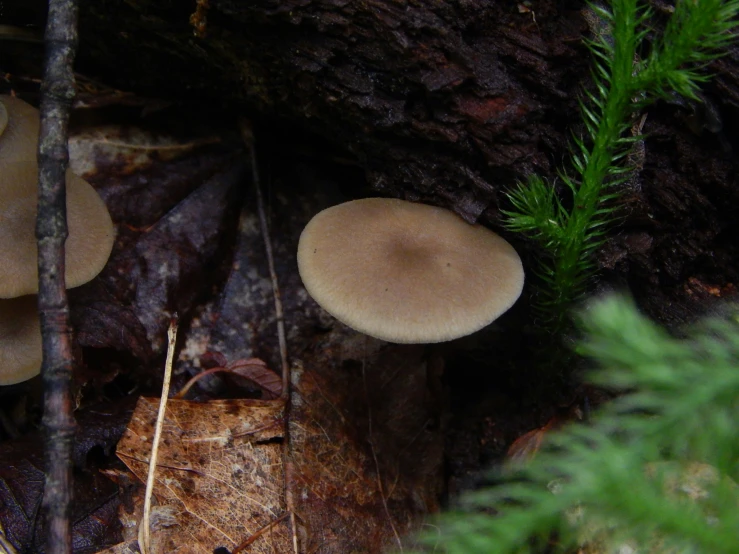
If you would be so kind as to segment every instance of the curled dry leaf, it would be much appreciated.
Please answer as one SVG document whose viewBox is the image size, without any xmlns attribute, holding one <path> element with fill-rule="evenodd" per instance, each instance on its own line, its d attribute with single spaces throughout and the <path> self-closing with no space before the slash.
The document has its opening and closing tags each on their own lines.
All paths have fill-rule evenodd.
<svg viewBox="0 0 739 554">
<path fill-rule="evenodd" d="M 527 432 L 515 440 L 510 446 L 506 454 L 511 461 L 517 463 L 521 463 L 526 462 L 533 458 L 539 450 L 546 434 L 552 429 L 555 420 L 551 420 L 544 426 Z"/>
<path fill-rule="evenodd" d="M 282 379 L 280 375 L 268 368 L 265 362 L 257 358 L 237 360 L 227 367 L 231 372 L 249 380 L 259 386 L 262 390 L 267 392 L 272 398 L 276 398 L 280 396 L 282 392 Z"/>
<path fill-rule="evenodd" d="M 509 447 L 506 453 L 507 458 L 514 463 L 524 463 L 529 461 L 535 457 L 548 434 L 556 430 L 569 421 L 584 419 L 584 414 L 578 401 L 565 408 L 561 409 L 559 413 L 554 416 L 544 425 L 538 428 L 528 431 L 516 439 Z"/>
<path fill-rule="evenodd" d="M 251 383 L 255 384 L 261 388 L 263 393 L 263 399 L 273 399 L 279 397 L 282 391 L 282 378 L 269 369 L 264 361 L 254 358 L 247 360 L 238 360 L 234 363 L 223 366 L 212 367 L 192 377 L 180 390 L 177 394 L 176 398 L 184 398 L 191 387 L 203 377 L 217 373 L 224 373 L 234 375 L 246 379 Z"/>
</svg>

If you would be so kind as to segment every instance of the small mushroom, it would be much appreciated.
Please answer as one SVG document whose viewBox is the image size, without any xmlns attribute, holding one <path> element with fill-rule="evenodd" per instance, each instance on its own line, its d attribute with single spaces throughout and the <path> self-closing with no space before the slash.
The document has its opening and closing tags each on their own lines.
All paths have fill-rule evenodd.
<svg viewBox="0 0 739 554">
<path fill-rule="evenodd" d="M 13 163 L 0 162 L 0 255 L 0 298 L 10 298 L 38 292 L 37 249 L 35 234 L 36 209 L 37 205 L 36 185 L 38 178 L 36 162 L 22 161 Z M 66 287 L 71 288 L 88 282 L 100 272 L 110 256 L 115 236 L 114 227 L 107 209 L 101 198 L 90 184 L 68 171 L 66 199 L 69 236 L 66 241 L 65 271 Z"/>
<path fill-rule="evenodd" d="M 0 385 L 12 384 L 31 378 L 39 373 L 41 364 L 41 336 L 35 296 L 26 296 L 38 292 L 37 248 L 35 235 L 38 171 L 36 156 L 40 121 L 38 110 L 13 96 L 0 96 L 0 299 L 0 320 Z M 78 286 L 92 279 L 101 271 L 110 255 L 115 237 L 115 230 L 107 209 L 99 195 L 86 181 L 68 171 L 66 175 L 66 199 L 68 235 L 65 245 L 65 283 L 68 288 Z"/>
<path fill-rule="evenodd" d="M 329 313 L 352 328 L 379 339 L 397 343 L 433 343 L 446 341 L 467 335 L 486 326 L 510 308 L 522 293 L 524 274 L 520 258 L 511 245 L 498 235 L 480 225 L 470 225 L 452 212 L 436 207 L 394 199 L 369 198 L 345 203 L 322 211 L 309 222 L 301 235 L 298 248 L 298 264 L 300 275 L 310 296 Z"/>
<path fill-rule="evenodd" d="M 37 306 L 37 296 L 24 296 L 17 298 L 0 300 L 0 386 L 11 385 L 30 379 L 39 374 L 42 360 L 42 342 Z"/>
<path fill-rule="evenodd" d="M 0 137 L 0 163 L 14 161 L 35 161 L 40 123 L 39 111 L 29 104 L 15 97 L 6 95 L 0 95 Z M 5 119 L 5 125 L 2 124 Z"/>
</svg>

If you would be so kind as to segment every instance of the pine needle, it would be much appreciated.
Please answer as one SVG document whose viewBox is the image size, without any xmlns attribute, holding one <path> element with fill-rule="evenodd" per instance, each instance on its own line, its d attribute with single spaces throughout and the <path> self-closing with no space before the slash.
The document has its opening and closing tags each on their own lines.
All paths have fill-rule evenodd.
<svg viewBox="0 0 739 554">
<path fill-rule="evenodd" d="M 171 320 L 168 332 L 168 347 L 165 365 L 165 369 L 159 407 L 152 444 L 144 501 L 143 517 L 139 529 L 139 548 L 143 554 L 151 553 L 151 501 L 153 493 L 159 446 L 168 399 L 177 332 L 177 316 Z"/>
</svg>

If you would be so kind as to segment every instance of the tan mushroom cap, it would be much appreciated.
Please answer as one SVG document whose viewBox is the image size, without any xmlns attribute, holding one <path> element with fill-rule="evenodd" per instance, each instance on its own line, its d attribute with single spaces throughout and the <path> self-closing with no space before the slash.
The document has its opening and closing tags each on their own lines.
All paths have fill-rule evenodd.
<svg viewBox="0 0 739 554">
<path fill-rule="evenodd" d="M 36 296 L 24 296 L 19 298 L 0 300 L 0 386 L 11 385 L 30 379 L 40 373 L 42 358 L 42 342 Z"/>
<path fill-rule="evenodd" d="M 0 163 L 14 161 L 36 161 L 40 121 L 39 111 L 29 104 L 15 97 L 0 94 L 0 102 L 3 106 L 7 121 L 5 127 L 0 133 Z M 1 129 L 3 116 L 0 112 L 0 127 Z"/>
<path fill-rule="evenodd" d="M 9 298 L 38 292 L 37 249 L 35 236 L 37 168 L 35 162 L 0 163 L 0 298 Z M 69 235 L 66 242 L 65 275 L 67 289 L 89 282 L 101 271 L 110 256 L 115 236 L 115 230 L 106 206 L 98 194 L 90 184 L 68 170 L 67 175 L 67 214 Z"/>
<path fill-rule="evenodd" d="M 433 343 L 455 339 L 483 328 L 510 308 L 522 293 L 524 274 L 520 258 L 511 245 L 498 235 L 480 225 L 470 225 L 452 212 L 436 207 L 393 199 L 370 198 L 348 202 L 322 211 L 309 222 L 301 235 L 298 250 L 298 264 L 301 277 L 310 296 L 332 315 L 352 328 L 379 339 L 397 343 Z"/>
</svg>

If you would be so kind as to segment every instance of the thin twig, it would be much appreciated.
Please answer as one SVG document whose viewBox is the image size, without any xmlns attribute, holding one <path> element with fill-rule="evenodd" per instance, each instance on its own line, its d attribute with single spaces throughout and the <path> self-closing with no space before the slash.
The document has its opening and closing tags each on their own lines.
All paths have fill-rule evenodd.
<svg viewBox="0 0 739 554">
<path fill-rule="evenodd" d="M 297 533 L 297 522 L 294 497 L 291 492 L 289 485 L 292 473 L 291 468 L 289 431 L 290 427 L 290 369 L 288 359 L 283 307 L 274 262 L 273 250 L 266 216 L 257 163 L 254 135 L 248 122 L 243 118 L 240 123 L 242 138 L 249 151 L 261 230 L 264 240 L 267 259 L 273 291 L 275 307 L 282 372 L 282 391 L 281 400 L 285 403 L 284 422 L 283 459 L 286 510 L 290 515 L 290 524 L 292 535 L 292 541 L 294 554 L 299 554 L 299 545 Z"/>
<path fill-rule="evenodd" d="M 241 363 L 237 362 L 231 363 L 224 367 L 216 367 L 205 370 L 193 376 L 181 389 L 173 398 L 183 399 L 195 383 L 208 375 L 221 372 L 228 373 L 247 379 L 261 388 L 263 392 L 273 395 L 271 398 L 279 396 L 271 391 L 264 384 L 260 383 L 255 379 L 244 374 L 243 371 L 250 369 L 263 370 L 267 367 L 264 363 L 245 363 L 246 361 L 242 360 Z"/>
<path fill-rule="evenodd" d="M 177 333 L 177 319 L 175 315 L 171 320 L 168 332 L 168 347 L 160 402 L 152 445 L 144 501 L 144 507 L 142 520 L 139 531 L 139 546 L 142 554 L 147 554 L 151 551 L 150 547 L 151 543 L 151 527 L 150 523 L 151 515 L 151 499 L 153 492 L 155 474 L 157 465 L 158 449 L 161 436 L 168 398 Z"/>
<path fill-rule="evenodd" d="M 72 489 L 72 445 L 75 427 L 71 389 L 73 361 L 68 305 L 65 284 L 65 242 L 67 235 L 65 177 L 68 164 L 68 118 L 75 92 L 73 65 L 77 47 L 77 0 L 50 0 L 44 41 L 46 46 L 44 76 L 41 88 L 40 129 L 38 153 L 39 173 L 36 233 L 38 243 L 39 305 L 43 354 L 42 375 L 44 390 L 44 424 L 46 432 L 46 478 L 43 501 L 47 524 L 45 551 L 49 554 L 67 554 L 72 550 L 70 516 Z"/>
<path fill-rule="evenodd" d="M 249 150 L 259 219 L 261 231 L 264 239 L 268 266 L 273 291 L 277 324 L 278 338 L 281 362 L 283 385 L 282 396 L 284 400 L 289 396 L 289 382 L 290 370 L 288 362 L 286 337 L 284 321 L 284 315 L 277 275 L 275 269 L 272 245 L 266 215 L 258 170 L 255 146 L 255 140 L 249 124 L 243 119 L 241 125 L 242 137 Z"/>
<path fill-rule="evenodd" d="M 284 520 L 289 516 L 288 512 L 284 513 L 284 514 L 273 520 L 264 526 L 254 533 L 240 544 L 233 550 L 232 549 L 232 554 L 237 554 L 244 550 L 248 546 L 252 544 L 261 536 L 266 532 L 272 528 L 277 524 Z"/>
</svg>

